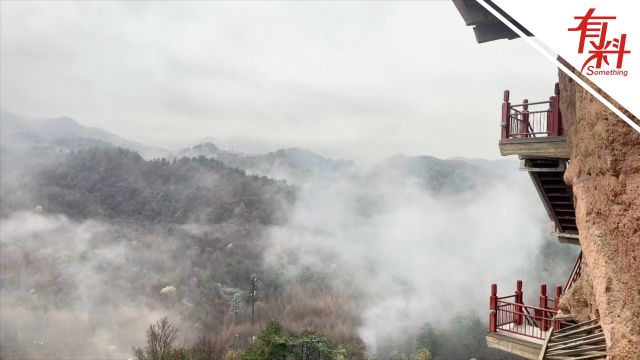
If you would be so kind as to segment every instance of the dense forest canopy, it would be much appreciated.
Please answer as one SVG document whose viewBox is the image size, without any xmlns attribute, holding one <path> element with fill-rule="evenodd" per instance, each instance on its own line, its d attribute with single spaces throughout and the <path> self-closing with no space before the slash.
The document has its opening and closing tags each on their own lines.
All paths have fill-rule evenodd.
<svg viewBox="0 0 640 360">
<path fill-rule="evenodd" d="M 147 161 L 135 152 L 119 149 L 90 149 L 71 154 L 65 162 L 60 165 L 42 171 L 38 176 L 36 196 L 42 201 L 42 205 L 50 211 L 82 218 L 98 218 L 115 219 L 154 224 L 182 224 L 189 223 L 218 224 L 228 222 L 268 225 L 284 221 L 284 214 L 287 204 L 293 202 L 293 190 L 284 182 L 257 176 L 247 176 L 244 171 L 226 166 L 220 161 L 202 156 L 169 161 L 162 159 Z"/>
</svg>

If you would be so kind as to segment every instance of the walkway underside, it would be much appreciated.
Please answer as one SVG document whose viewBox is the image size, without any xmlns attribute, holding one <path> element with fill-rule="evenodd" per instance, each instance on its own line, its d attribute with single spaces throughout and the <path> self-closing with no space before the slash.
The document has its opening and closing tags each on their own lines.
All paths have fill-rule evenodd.
<svg viewBox="0 0 640 360">
<path fill-rule="evenodd" d="M 486 342 L 488 347 L 499 349 L 530 360 L 537 360 L 541 351 L 543 344 L 542 342 L 535 339 L 526 337 L 511 333 L 499 331 L 495 333 L 488 333 L 486 336 Z"/>
</svg>

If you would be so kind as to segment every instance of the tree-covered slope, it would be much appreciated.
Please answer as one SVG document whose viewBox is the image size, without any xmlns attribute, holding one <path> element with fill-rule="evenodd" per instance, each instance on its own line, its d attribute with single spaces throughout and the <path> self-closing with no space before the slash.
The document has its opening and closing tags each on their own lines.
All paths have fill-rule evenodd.
<svg viewBox="0 0 640 360">
<path fill-rule="evenodd" d="M 106 218 L 148 223 L 181 224 L 189 222 L 215 224 L 232 221 L 247 223 L 272 224 L 282 220 L 285 207 L 293 200 L 293 190 L 283 182 L 246 174 L 241 170 L 225 166 L 222 162 L 209 158 L 182 158 L 174 161 L 158 160 L 144 160 L 138 153 L 118 148 L 83 150 L 69 155 L 66 160 L 37 174 L 34 184 L 35 200 L 49 212 L 61 213 L 76 218 Z"/>
</svg>

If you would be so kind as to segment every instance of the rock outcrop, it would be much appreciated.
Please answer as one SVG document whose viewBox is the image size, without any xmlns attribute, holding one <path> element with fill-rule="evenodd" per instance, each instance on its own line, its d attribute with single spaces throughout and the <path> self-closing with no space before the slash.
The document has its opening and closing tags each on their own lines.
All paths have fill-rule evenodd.
<svg viewBox="0 0 640 360">
<path fill-rule="evenodd" d="M 568 76 L 560 72 L 561 110 L 570 148 L 571 161 L 564 180 L 572 186 L 576 208 L 576 214 L 584 260 L 583 275 L 564 299 L 563 305 L 579 318 L 599 316 L 606 337 L 610 359 L 640 359 L 640 135 Z"/>
</svg>

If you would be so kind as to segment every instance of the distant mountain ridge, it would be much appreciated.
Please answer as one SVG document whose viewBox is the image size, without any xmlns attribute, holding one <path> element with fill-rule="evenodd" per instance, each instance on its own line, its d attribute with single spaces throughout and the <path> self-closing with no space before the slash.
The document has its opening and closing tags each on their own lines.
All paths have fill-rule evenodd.
<svg viewBox="0 0 640 360">
<path fill-rule="evenodd" d="M 389 171 L 413 178 L 421 182 L 424 187 L 435 193 L 459 193 L 476 189 L 487 184 L 498 181 L 506 176 L 517 174 L 517 169 L 513 164 L 513 160 L 491 160 L 458 158 L 454 159 L 441 159 L 431 156 L 409 156 L 398 154 L 387 159 L 384 163 L 377 167 L 375 171 Z"/>
<path fill-rule="evenodd" d="M 52 154 L 94 148 L 111 148 L 120 147 L 137 152 L 145 159 L 158 158 L 173 159 L 206 157 L 214 159 L 228 167 L 241 169 L 247 173 L 283 180 L 293 184 L 301 184 L 310 179 L 321 179 L 329 181 L 355 168 L 354 161 L 332 159 L 301 148 L 286 148 L 264 153 L 247 153 L 224 150 L 213 142 L 209 136 L 205 141 L 175 152 L 149 146 L 129 140 L 99 128 L 84 126 L 72 118 L 64 117 L 45 119 L 32 119 L 1 111 L 1 141 L 3 161 L 20 159 L 20 149 L 29 151 L 30 157 L 41 152 L 43 157 L 50 158 Z M 448 191 L 459 192 L 475 188 L 483 182 L 496 180 L 499 176 L 516 171 L 512 160 L 494 160 L 457 158 L 441 159 L 431 156 L 408 156 L 399 154 L 390 157 L 375 167 L 372 174 L 383 171 L 390 171 L 417 179 L 428 189 L 435 192 Z"/>
<path fill-rule="evenodd" d="M 170 152 L 160 148 L 148 146 L 138 142 L 126 139 L 103 129 L 81 125 L 78 121 L 66 116 L 54 118 L 36 119 L 24 117 L 5 111 L 0 112 L 1 142 L 5 146 L 13 148 L 47 147 L 62 151 L 75 150 L 92 147 L 121 147 L 136 151 L 146 158 L 156 158 L 165 156 Z"/>
<path fill-rule="evenodd" d="M 341 171 L 348 169 L 353 165 L 353 161 L 330 159 L 310 151 L 298 148 L 292 148 L 282 149 L 264 154 L 251 154 L 239 153 L 222 150 L 213 143 L 208 142 L 195 145 L 177 153 L 176 157 L 194 157 L 201 156 L 210 157 L 222 162 L 229 166 L 242 169 L 250 173 L 274 178 L 283 179 L 296 183 L 306 180 L 312 177 L 325 176 L 332 176 Z"/>
</svg>

